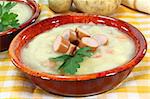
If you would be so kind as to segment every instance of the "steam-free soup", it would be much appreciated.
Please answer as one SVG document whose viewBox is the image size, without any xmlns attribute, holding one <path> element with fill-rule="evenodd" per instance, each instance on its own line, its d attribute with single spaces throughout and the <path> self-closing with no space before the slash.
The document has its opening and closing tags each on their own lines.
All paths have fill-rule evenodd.
<svg viewBox="0 0 150 99">
<path fill-rule="evenodd" d="M 80 24 L 66 24 L 68 25 L 63 25 L 48 31 L 37 36 L 26 45 L 22 50 L 22 60 L 26 65 L 35 70 L 52 74 L 58 74 L 58 66 L 62 63 L 58 62 L 54 65 L 56 66 L 51 66 L 51 64 L 53 63 L 49 62 L 49 58 L 56 57 L 62 55 L 62 53 L 60 53 L 54 52 L 53 47 L 52 47 L 55 40 L 57 36 L 62 35 L 63 32 L 68 29 L 74 29 L 79 26 L 81 26 L 91 35 L 101 34 L 106 36 L 108 38 L 108 42 L 107 45 L 99 46 L 99 47 L 90 58 L 84 58 L 84 61 L 79 65 L 81 66 L 76 73 L 77 75 L 80 74 L 88 74 L 93 73 L 100 72 L 112 69 L 119 66 L 124 64 L 128 62 L 134 57 L 135 51 L 135 47 L 134 43 L 130 37 L 124 33 L 119 30 L 115 28 L 103 25 Z"/>
</svg>

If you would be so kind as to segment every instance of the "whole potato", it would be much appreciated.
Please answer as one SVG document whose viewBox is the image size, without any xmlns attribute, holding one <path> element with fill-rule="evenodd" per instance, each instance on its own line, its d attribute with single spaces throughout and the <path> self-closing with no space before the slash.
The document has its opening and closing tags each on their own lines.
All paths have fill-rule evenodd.
<svg viewBox="0 0 150 99">
<path fill-rule="evenodd" d="M 54 11 L 57 12 L 65 12 L 69 10 L 72 4 L 72 0 L 49 0 L 49 8 Z"/>
<path fill-rule="evenodd" d="M 121 0 L 73 0 L 74 3 L 77 9 L 83 12 L 91 14 L 106 15 L 112 14 L 114 11 L 115 13 L 115 11 L 119 6 L 121 4 Z"/>
</svg>

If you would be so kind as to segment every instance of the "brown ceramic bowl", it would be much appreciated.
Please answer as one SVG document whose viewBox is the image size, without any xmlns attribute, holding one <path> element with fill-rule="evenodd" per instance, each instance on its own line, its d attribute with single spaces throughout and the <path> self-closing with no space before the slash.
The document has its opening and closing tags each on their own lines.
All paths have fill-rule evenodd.
<svg viewBox="0 0 150 99">
<path fill-rule="evenodd" d="M 143 36 L 138 30 L 129 24 L 114 18 L 100 16 L 92 15 L 66 15 L 62 16 L 58 16 L 44 20 L 27 28 L 22 31 L 15 37 L 10 46 L 9 51 L 10 56 L 12 61 L 16 66 L 18 68 L 28 76 L 32 81 L 34 83 L 39 86 L 43 89 L 49 92 L 61 95 L 70 96 L 83 96 L 92 95 L 100 93 L 102 93 L 111 89 L 118 85 L 119 83 L 127 77 L 132 70 L 135 65 L 139 63 L 144 56 L 146 52 L 147 48 L 147 44 L 144 37 Z M 66 76 L 49 74 L 33 70 L 24 64 L 21 60 L 21 52 L 22 48 L 36 36 L 46 31 L 64 24 L 73 23 L 90 23 L 88 22 L 93 22 L 96 24 L 103 24 L 117 28 L 121 31 L 129 35 L 133 40 L 136 46 L 135 54 L 136 52 L 136 54 L 134 58 L 124 65 L 118 67 L 107 71 L 90 74 L 82 75 Z"/>
<path fill-rule="evenodd" d="M 33 12 L 33 14 L 31 18 L 27 21 L 24 23 L 20 25 L 18 29 L 13 28 L 3 32 L 0 32 L 0 52 L 3 51 L 7 50 L 9 47 L 10 43 L 12 40 L 22 29 L 35 22 L 38 17 L 40 13 L 40 10 L 37 3 L 33 0 L 0 0 L 1 1 L 9 1 L 22 2 L 28 5 L 32 8 Z"/>
</svg>

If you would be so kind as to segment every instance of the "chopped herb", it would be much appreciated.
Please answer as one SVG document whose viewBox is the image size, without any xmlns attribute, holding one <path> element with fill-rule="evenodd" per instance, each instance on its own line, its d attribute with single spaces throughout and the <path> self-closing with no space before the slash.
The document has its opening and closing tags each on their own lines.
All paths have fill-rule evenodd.
<svg viewBox="0 0 150 99">
<path fill-rule="evenodd" d="M 0 4 L 0 32 L 7 30 L 9 28 L 18 28 L 20 24 L 18 22 L 17 17 L 18 15 L 11 12 L 9 11 L 17 4 L 13 2 L 4 3 L 4 2 Z"/>
<path fill-rule="evenodd" d="M 71 57 L 73 56 L 69 55 L 65 54 L 67 55 L 63 55 L 55 58 L 51 58 L 52 60 L 59 61 L 64 61 L 70 58 Z"/>
<path fill-rule="evenodd" d="M 51 60 L 58 61 L 63 61 L 63 63 L 59 66 L 58 70 L 62 73 L 67 74 L 75 74 L 76 73 L 78 68 L 80 68 L 80 64 L 78 64 L 84 61 L 84 57 L 91 57 L 92 56 L 92 52 L 90 50 L 92 49 L 89 47 L 83 47 L 85 48 L 80 48 L 79 51 L 78 49 L 74 55 L 65 55 L 67 54 L 54 58 L 50 58 Z"/>
</svg>

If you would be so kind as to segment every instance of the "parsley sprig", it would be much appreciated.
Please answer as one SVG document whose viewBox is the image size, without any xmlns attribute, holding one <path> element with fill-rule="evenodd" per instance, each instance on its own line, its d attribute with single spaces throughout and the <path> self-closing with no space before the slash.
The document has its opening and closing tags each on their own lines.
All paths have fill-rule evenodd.
<svg viewBox="0 0 150 99">
<path fill-rule="evenodd" d="M 20 24 L 18 22 L 17 17 L 18 15 L 11 12 L 9 11 L 17 4 L 13 2 L 4 3 L 4 2 L 0 4 L 0 32 L 7 30 L 9 28 L 18 28 Z"/>
<path fill-rule="evenodd" d="M 91 57 L 92 56 L 92 52 L 90 50 L 92 49 L 89 47 L 83 47 L 85 48 L 80 48 L 79 51 L 78 49 L 74 55 L 67 55 L 67 54 L 54 58 L 50 58 L 51 60 L 58 61 L 63 61 L 63 63 L 59 66 L 58 70 L 62 73 L 67 74 L 75 74 L 76 73 L 78 68 L 80 68 L 80 64 L 78 64 L 84 61 L 84 57 Z"/>
</svg>

